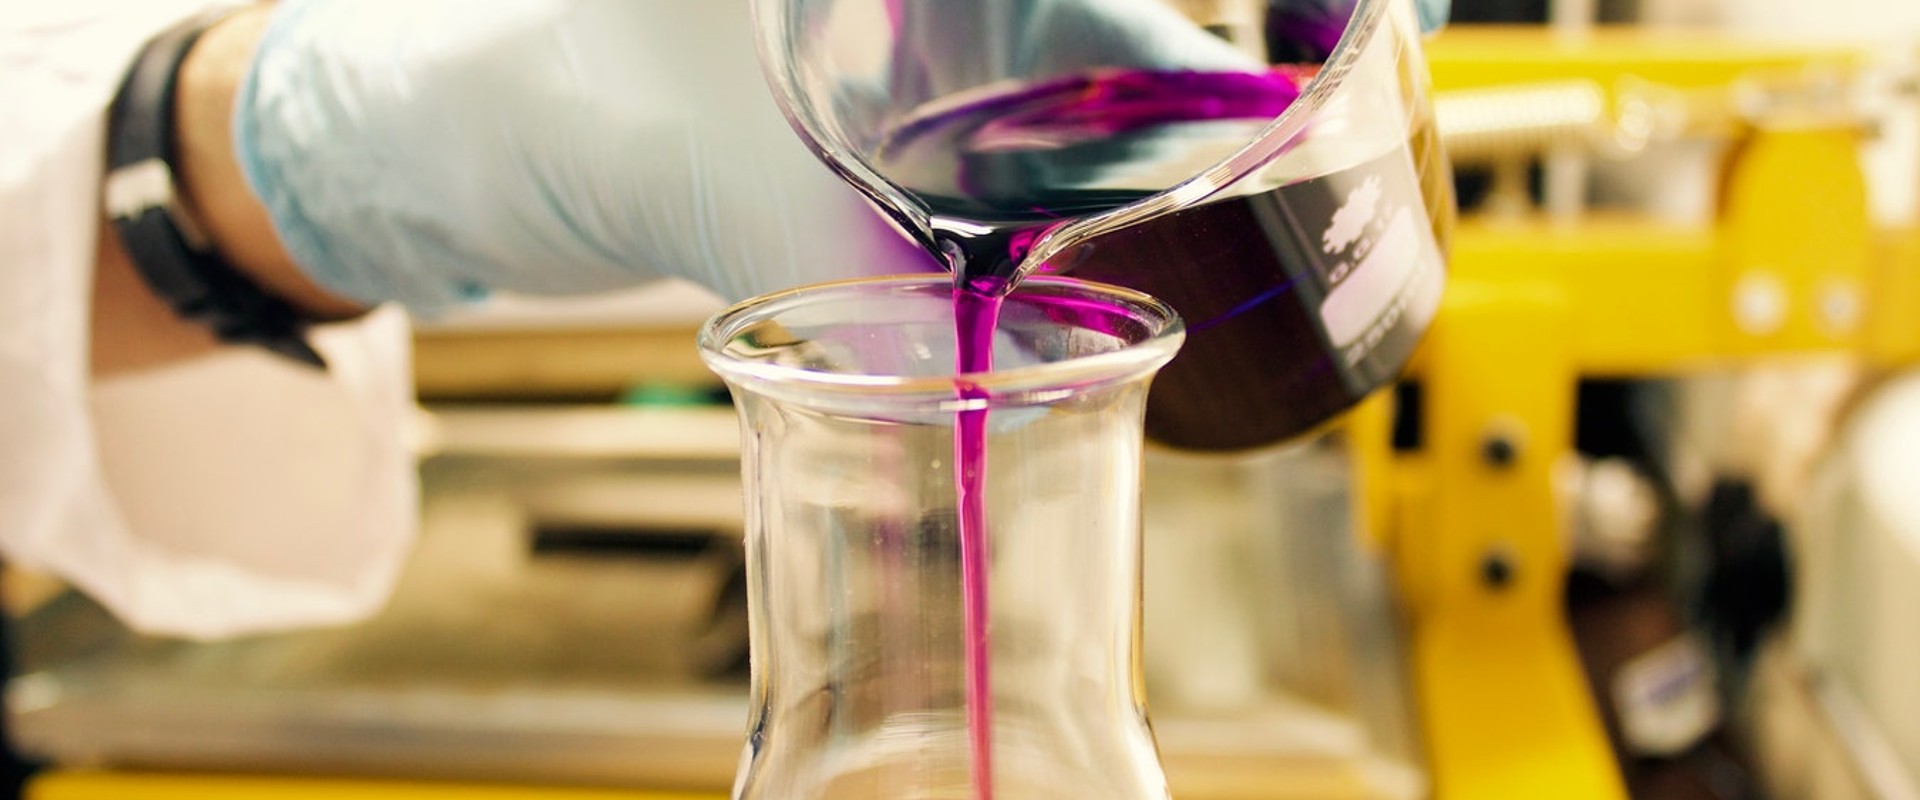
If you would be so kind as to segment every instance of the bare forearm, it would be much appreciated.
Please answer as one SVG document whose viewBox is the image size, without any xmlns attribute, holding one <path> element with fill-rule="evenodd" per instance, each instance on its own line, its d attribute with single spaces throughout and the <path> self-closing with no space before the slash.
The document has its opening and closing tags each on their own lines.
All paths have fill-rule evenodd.
<svg viewBox="0 0 1920 800">
<path fill-rule="evenodd" d="M 320 319 L 346 319 L 364 311 L 358 304 L 325 291 L 304 276 L 281 246 L 265 211 L 245 184 L 233 152 L 230 129 L 234 97 L 267 18 L 267 5 L 239 13 L 203 34 L 181 66 L 175 97 L 176 181 L 183 202 L 226 261 L 267 290 L 282 297 L 306 313 Z M 179 316 L 150 290 L 128 257 L 112 228 L 103 221 L 97 244 L 91 332 L 93 373 L 102 376 L 178 363 L 216 350 L 220 344 L 207 327 Z"/>
<path fill-rule="evenodd" d="M 178 363 L 213 352 L 220 344 L 208 327 L 179 316 L 150 290 L 124 251 L 115 230 L 102 219 L 97 237 L 90 328 L 91 366 L 95 377 L 105 377 Z"/>
</svg>

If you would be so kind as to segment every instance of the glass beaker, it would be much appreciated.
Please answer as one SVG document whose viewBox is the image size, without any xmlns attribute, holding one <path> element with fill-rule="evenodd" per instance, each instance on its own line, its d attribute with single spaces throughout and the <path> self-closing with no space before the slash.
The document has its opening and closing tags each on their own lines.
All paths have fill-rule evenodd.
<svg viewBox="0 0 1920 800">
<path fill-rule="evenodd" d="M 752 300 L 722 312 L 701 331 L 701 354 L 732 390 L 742 418 L 749 582 L 752 714 L 733 797 L 753 800 L 1046 798 L 1165 799 L 1168 793 L 1145 711 L 1140 673 L 1140 484 L 1143 408 L 1150 378 L 1180 346 L 1183 325 L 1165 304 L 1128 290 L 1070 279 L 1033 280 L 1005 298 L 994 343 L 994 371 L 956 376 L 953 286 L 944 274 L 816 285 Z M 985 411 L 985 468 L 976 473 L 984 492 L 986 664 L 985 692 L 970 692 L 955 420 Z M 991 769 L 982 771 L 977 751 L 984 742 Z"/>
<path fill-rule="evenodd" d="M 1069 274 L 1141 290 L 1171 304 L 1189 323 L 1189 341 L 1158 381 L 1147 415 L 1148 436 L 1179 448 L 1231 450 L 1277 442 L 1322 422 L 1398 375 L 1437 309 L 1444 280 L 1443 249 L 1455 219 L 1449 166 L 1439 147 L 1413 0 L 1295 0 L 1272 4 L 1263 42 L 1228 42 L 1160 0 L 754 0 L 763 61 L 776 98 L 814 151 L 969 285 L 997 286 L 1030 272 Z"/>
</svg>

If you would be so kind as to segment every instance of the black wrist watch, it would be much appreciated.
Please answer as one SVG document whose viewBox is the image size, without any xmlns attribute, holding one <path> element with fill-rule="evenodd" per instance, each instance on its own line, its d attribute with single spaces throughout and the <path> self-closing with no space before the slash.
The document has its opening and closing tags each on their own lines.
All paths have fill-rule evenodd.
<svg viewBox="0 0 1920 800">
<path fill-rule="evenodd" d="M 280 298 L 262 288 L 220 256 L 180 201 L 175 178 L 174 93 L 179 66 L 198 37 L 226 14 L 192 18 L 152 38 L 139 53 L 108 111 L 106 178 L 104 188 L 105 211 L 133 265 L 153 291 L 183 317 L 208 325 L 222 342 L 256 345 L 303 364 L 325 369 L 324 361 L 305 339 L 310 320 Z"/>
</svg>

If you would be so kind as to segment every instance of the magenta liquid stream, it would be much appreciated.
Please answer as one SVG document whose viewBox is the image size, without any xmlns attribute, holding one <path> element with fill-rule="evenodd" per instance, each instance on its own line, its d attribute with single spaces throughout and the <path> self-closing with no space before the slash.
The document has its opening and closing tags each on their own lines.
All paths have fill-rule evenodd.
<svg viewBox="0 0 1920 800">
<path fill-rule="evenodd" d="M 998 192 L 1000 180 L 946 159 L 968 148 L 952 137 L 952 113 L 908 123 L 891 136 L 910 163 L 907 175 L 946 174 L 953 187 L 932 200 L 939 246 L 955 277 L 954 303 L 957 374 L 980 375 L 992 370 L 992 346 L 1000 308 L 1029 244 L 1047 227 L 1079 215 L 1095 213 L 1133 201 L 1149 192 L 1086 190 L 1030 185 L 1025 178 L 1012 193 Z M 1113 141 L 1131 132 L 1198 120 L 1273 118 L 1298 96 L 1299 81 L 1290 73 L 1252 74 L 1155 73 L 1122 71 L 1046 83 L 992 98 L 959 112 L 963 126 L 979 125 L 966 138 L 974 146 L 996 147 L 992 142 L 1003 137 L 1028 140 Z M 988 581 L 989 531 L 984 495 L 987 475 L 986 432 L 989 411 L 984 406 L 956 413 L 954 447 L 962 587 L 966 719 L 974 800 L 991 800 L 993 795 L 991 647 Z M 960 400 L 987 400 L 980 387 L 964 380 L 955 385 Z M 933 159 L 924 159 L 924 141 L 934 142 Z"/>
<path fill-rule="evenodd" d="M 966 709 L 975 800 L 992 800 L 992 718 L 987 560 L 987 529 L 984 500 L 986 469 L 986 427 L 988 411 L 985 407 L 957 412 L 955 430 L 955 467 L 962 580 Z M 954 294 L 958 375 L 984 374 L 992 369 L 992 344 L 1003 296 L 956 286 Z M 963 380 L 956 386 L 961 400 L 986 401 L 986 395 L 979 387 Z"/>
<path fill-rule="evenodd" d="M 1185 449 L 1240 450 L 1274 443 L 1308 430 L 1397 376 L 1438 304 L 1439 258 L 1426 241 L 1444 239 L 1453 219 L 1450 178 L 1430 120 L 1421 120 L 1408 137 L 1410 155 L 1390 150 L 1350 168 L 1195 206 L 1078 245 L 1035 270 L 1124 285 L 1166 301 L 1188 321 L 1186 345 L 1157 378 L 1145 412 L 1147 437 Z M 1167 188 L 1168 176 L 1193 175 L 1239 148 L 1300 97 L 1317 68 L 1283 66 L 1257 73 L 1102 71 L 1025 85 L 965 104 L 910 116 L 887 135 L 875 155 L 876 166 L 920 205 L 933 240 L 924 243 L 953 270 L 958 374 L 989 372 L 995 321 L 1031 243 L 1059 224 L 1126 205 Z M 987 581 L 988 527 L 985 510 L 987 409 L 959 411 L 955 423 L 956 484 L 961 554 L 967 718 L 976 800 L 992 798 L 990 646 Z M 1380 210 L 1356 225 L 1347 209 L 1369 193 Z M 982 389 L 963 381 L 955 387 L 962 400 L 986 400 Z"/>
</svg>

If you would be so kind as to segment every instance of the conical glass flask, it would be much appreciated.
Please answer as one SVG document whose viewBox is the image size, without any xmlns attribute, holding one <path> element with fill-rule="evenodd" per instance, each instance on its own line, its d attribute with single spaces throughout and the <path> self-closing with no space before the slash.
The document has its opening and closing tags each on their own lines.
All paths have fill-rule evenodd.
<svg viewBox="0 0 1920 800">
<path fill-rule="evenodd" d="M 717 315 L 700 336 L 703 358 L 728 384 L 741 411 L 750 604 L 751 720 L 733 797 L 748 800 L 1024 800 L 1166 800 L 1167 789 L 1143 703 L 1140 669 L 1140 482 L 1143 411 L 1150 377 L 1180 346 L 1183 326 L 1168 306 L 1129 290 L 1069 279 L 1035 279 L 1008 297 L 1001 308 L 992 372 L 956 376 L 953 287 L 944 274 L 818 285 L 749 301 Z M 984 498 L 984 594 L 965 591 L 962 546 L 956 419 L 984 417 L 983 457 L 967 473 Z M 985 609 L 984 670 L 971 672 L 967 604 L 978 599 Z"/>
</svg>

